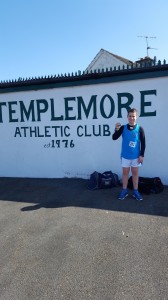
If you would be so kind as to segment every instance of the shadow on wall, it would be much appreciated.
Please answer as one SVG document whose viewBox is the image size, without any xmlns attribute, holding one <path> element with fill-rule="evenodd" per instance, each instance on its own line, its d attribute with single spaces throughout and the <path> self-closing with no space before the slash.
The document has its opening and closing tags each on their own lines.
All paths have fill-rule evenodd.
<svg viewBox="0 0 168 300">
<path fill-rule="evenodd" d="M 120 190 L 120 187 L 91 191 L 87 189 L 87 185 L 88 181 L 84 179 L 71 178 L 55 179 L 23 178 L 0 178 L 0 201 L 8 201 L 29 203 L 32 204 L 21 207 L 21 212 L 27 212 L 43 208 L 47 208 L 76 207 L 107 210 L 132 213 L 153 215 L 162 216 L 168 216 L 168 187 L 166 187 L 162 193 L 158 194 L 143 195 L 144 201 L 140 202 L 137 201 L 131 197 L 132 191 L 129 191 L 130 196 L 123 201 L 118 200 L 117 197 Z"/>
</svg>

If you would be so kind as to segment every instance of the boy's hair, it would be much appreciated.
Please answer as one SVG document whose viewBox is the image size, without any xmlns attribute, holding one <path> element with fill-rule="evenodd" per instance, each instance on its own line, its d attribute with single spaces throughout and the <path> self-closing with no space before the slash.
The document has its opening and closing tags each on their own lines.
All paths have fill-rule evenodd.
<svg viewBox="0 0 168 300">
<path fill-rule="evenodd" d="M 128 116 L 130 112 L 131 113 L 136 113 L 138 116 L 138 112 L 137 109 L 133 108 L 131 108 L 128 112 Z"/>
</svg>

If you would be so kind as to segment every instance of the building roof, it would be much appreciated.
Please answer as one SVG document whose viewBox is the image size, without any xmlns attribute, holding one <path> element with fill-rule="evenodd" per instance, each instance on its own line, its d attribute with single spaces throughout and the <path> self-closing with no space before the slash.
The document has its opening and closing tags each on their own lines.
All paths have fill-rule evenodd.
<svg viewBox="0 0 168 300">
<path fill-rule="evenodd" d="M 160 76 L 168 76 L 168 65 L 164 59 L 163 63 L 159 60 L 158 62 L 147 57 L 138 61 L 134 63 L 127 59 L 109 52 L 103 49 L 101 49 L 85 71 L 80 71 L 73 73 L 53 75 L 41 76 L 42 77 L 23 78 L 19 77 L 18 79 L 0 81 L 0 93 L 6 93 L 14 91 L 30 90 L 34 90 L 58 87 L 73 86 L 91 84 L 107 82 L 112 82 L 124 80 L 128 80 L 128 77 L 132 79 L 142 78 L 147 77 L 157 77 L 157 73 Z M 102 65 L 100 68 L 94 68 L 96 61 L 100 58 Z M 102 60 L 102 56 L 104 53 L 104 58 L 108 60 L 109 65 L 106 65 L 106 60 Z M 111 62 L 111 58 L 116 65 L 113 66 L 109 63 Z"/>
<path fill-rule="evenodd" d="M 101 49 L 94 58 L 91 62 L 86 69 L 86 71 L 88 71 L 96 69 L 101 68 L 104 66 L 104 68 L 109 67 L 117 67 L 123 65 L 133 66 L 133 62 L 128 59 L 125 58 L 110 52 L 103 49 Z"/>
</svg>

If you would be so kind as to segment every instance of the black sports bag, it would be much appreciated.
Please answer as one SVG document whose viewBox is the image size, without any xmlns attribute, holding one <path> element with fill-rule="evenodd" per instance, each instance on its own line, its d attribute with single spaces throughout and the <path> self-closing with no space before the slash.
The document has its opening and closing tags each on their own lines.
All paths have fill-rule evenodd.
<svg viewBox="0 0 168 300">
<path fill-rule="evenodd" d="M 164 190 L 164 186 L 160 178 L 158 177 L 148 178 L 150 177 L 139 177 L 138 186 L 138 188 L 139 192 L 147 194 L 153 193 L 157 193 L 155 194 L 162 192 Z M 128 181 L 128 188 L 133 189 L 133 187 L 132 176 L 131 176 Z"/>
</svg>

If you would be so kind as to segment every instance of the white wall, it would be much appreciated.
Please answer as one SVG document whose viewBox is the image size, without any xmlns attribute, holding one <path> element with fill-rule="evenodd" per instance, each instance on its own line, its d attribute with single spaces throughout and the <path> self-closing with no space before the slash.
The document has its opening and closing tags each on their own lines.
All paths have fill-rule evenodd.
<svg viewBox="0 0 168 300">
<path fill-rule="evenodd" d="M 167 131 L 168 125 L 168 92 L 167 77 L 162 78 L 128 81 L 113 83 L 91 85 L 43 90 L 19 92 L 0 94 L 1 112 L 0 133 L 1 139 L 0 158 L 0 177 L 39 177 L 52 178 L 73 177 L 88 178 L 91 173 L 96 170 L 100 172 L 111 170 L 121 176 L 120 155 L 121 140 L 113 141 L 111 137 L 117 120 L 123 124 L 127 123 L 127 112 L 125 108 L 122 109 L 122 118 L 118 118 L 118 93 L 130 93 L 133 97 L 133 102 L 130 106 L 137 108 L 140 114 L 142 107 L 141 91 L 156 90 L 156 95 L 149 94 L 145 99 L 145 114 L 156 112 L 156 116 L 149 116 L 139 117 L 138 122 L 144 128 L 146 135 L 146 150 L 144 163 L 140 171 L 140 176 L 148 176 L 152 177 L 157 176 L 161 177 L 164 184 L 168 184 L 168 177 L 167 173 L 168 167 L 167 151 L 168 147 Z M 78 120 L 77 97 L 81 96 L 87 107 L 92 95 L 97 95 L 97 119 L 93 119 L 93 110 L 91 109 L 88 118 L 82 111 L 82 120 Z M 107 94 L 113 98 L 115 106 L 114 114 L 109 118 L 105 118 L 101 115 L 99 107 L 103 96 Z M 34 100 L 35 114 L 36 121 L 29 120 L 21 123 L 19 100 L 23 102 L 28 109 L 31 100 Z M 74 120 L 51 121 L 50 102 L 50 98 L 54 98 L 55 110 L 55 116 L 62 116 L 65 120 L 65 103 L 63 99 L 67 97 L 74 97 L 73 101 L 69 101 L 69 109 L 68 118 L 77 118 Z M 41 121 L 37 121 L 37 111 L 36 104 L 38 99 L 45 99 L 48 104 L 48 108 L 47 112 L 41 114 Z M 44 126 L 62 126 L 62 130 L 68 125 L 66 132 L 69 136 L 60 136 L 60 130 L 55 138 L 55 131 L 48 127 L 47 135 L 52 136 L 44 136 Z M 110 130 L 110 136 L 94 136 L 92 129 L 93 124 L 98 131 L 99 124 L 102 130 L 104 125 L 108 125 Z M 104 102 L 104 112 L 108 117 L 111 107 L 110 101 L 107 97 Z M 35 126 L 39 128 L 40 137 L 30 136 L 30 128 L 34 129 Z M 9 103 L 11 103 L 11 114 L 9 119 Z M 27 127 L 25 136 L 21 127 Z M 51 140 L 57 141 L 53 149 Z M 122 98 L 122 103 L 127 102 L 127 98 Z M 82 127 L 87 129 L 86 137 Z M 79 134 L 84 136 L 78 136 L 77 131 L 79 129 Z M 2 102 L 6 103 L 2 106 Z M 60 147 L 56 146 L 60 143 Z"/>
</svg>

